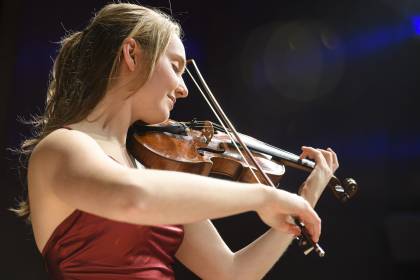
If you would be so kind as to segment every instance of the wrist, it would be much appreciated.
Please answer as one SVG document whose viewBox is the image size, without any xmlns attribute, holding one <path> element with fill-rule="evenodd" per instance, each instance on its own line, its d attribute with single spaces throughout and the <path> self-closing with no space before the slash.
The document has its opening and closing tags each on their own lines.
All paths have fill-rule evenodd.
<svg viewBox="0 0 420 280">
<path fill-rule="evenodd" d="M 259 196 L 260 197 L 259 202 L 256 206 L 254 210 L 258 212 L 265 208 L 270 207 L 274 200 L 274 197 L 276 189 L 272 187 L 265 185 L 258 184 Z"/>
<path fill-rule="evenodd" d="M 311 206 L 314 208 L 318 200 L 322 193 L 323 189 L 321 190 L 318 189 L 310 186 L 306 183 L 308 182 L 304 182 L 301 187 L 300 190 L 299 194 L 307 201 L 308 201 Z"/>
</svg>

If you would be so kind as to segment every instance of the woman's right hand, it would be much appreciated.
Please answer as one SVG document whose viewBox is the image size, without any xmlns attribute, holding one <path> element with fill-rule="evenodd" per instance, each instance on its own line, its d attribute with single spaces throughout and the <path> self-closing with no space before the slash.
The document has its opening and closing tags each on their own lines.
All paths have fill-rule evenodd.
<svg viewBox="0 0 420 280">
<path fill-rule="evenodd" d="M 293 217 L 299 218 L 304 223 L 314 242 L 318 242 L 321 231 L 321 220 L 315 211 L 305 199 L 298 195 L 282 190 L 273 188 L 269 197 L 268 202 L 258 209 L 257 212 L 261 219 L 269 226 L 277 230 L 295 235 L 300 235 L 300 229 L 294 222 L 292 218 Z"/>
</svg>

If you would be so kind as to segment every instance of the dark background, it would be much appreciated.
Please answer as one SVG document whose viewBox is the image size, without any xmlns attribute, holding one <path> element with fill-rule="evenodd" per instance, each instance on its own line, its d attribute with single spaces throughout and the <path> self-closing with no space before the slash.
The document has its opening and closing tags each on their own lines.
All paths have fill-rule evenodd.
<svg viewBox="0 0 420 280">
<path fill-rule="evenodd" d="M 306 256 L 293 244 L 265 279 L 407 279 L 411 272 L 416 279 L 420 274 L 420 174 L 418 161 L 420 157 L 419 92 L 420 42 L 419 1 L 400 0 L 238 1 L 200 1 L 172 0 L 173 16 L 181 22 L 185 32 L 184 41 L 188 57 L 196 60 L 213 91 L 239 130 L 293 153 L 299 153 L 300 146 L 332 147 L 339 155 L 340 163 L 337 177 L 355 177 L 361 190 L 352 202 L 342 206 L 327 190 L 316 208 L 323 221 L 323 232 L 320 243 L 328 253 L 322 260 L 314 255 Z M 81 30 L 96 11 L 109 1 L 16 1 L 0 1 L 1 52 L 0 67 L 0 108 L 1 186 L 0 279 L 46 279 L 41 258 L 35 247 L 30 228 L 8 211 L 22 191 L 16 172 L 17 160 L 6 148 L 17 147 L 24 137 L 30 135 L 30 129 L 17 121 L 18 115 L 26 118 L 42 111 L 46 93 L 48 76 L 60 39 L 67 30 Z M 236 251 L 267 229 L 252 213 L 216 221 L 216 225 L 230 247 Z M 172 118 L 179 120 L 214 119 L 189 79 L 185 77 L 190 89 L 190 98 L 178 102 Z M 282 187 L 295 192 L 306 174 L 288 169 Z M 140 2 L 170 11 L 168 1 L 144 1 Z M 179 266 L 177 270 L 179 279 L 196 279 Z"/>
</svg>

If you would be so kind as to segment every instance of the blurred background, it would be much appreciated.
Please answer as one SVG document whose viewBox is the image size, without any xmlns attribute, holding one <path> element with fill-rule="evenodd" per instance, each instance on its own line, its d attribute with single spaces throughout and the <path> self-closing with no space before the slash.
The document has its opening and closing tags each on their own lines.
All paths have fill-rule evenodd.
<svg viewBox="0 0 420 280">
<path fill-rule="evenodd" d="M 185 29 L 184 42 L 188 58 L 195 59 L 212 90 L 238 129 L 242 132 L 299 155 L 301 146 L 332 147 L 339 155 L 340 167 L 336 175 L 340 178 L 353 177 L 359 182 L 360 191 L 353 200 L 345 204 L 336 201 L 327 189 L 316 208 L 323 221 L 323 232 L 320 242 L 327 254 L 323 259 L 314 255 L 305 256 L 294 243 L 264 279 L 408 279 L 409 274 L 420 278 L 420 127 L 419 122 L 420 0 L 388 0 L 200 1 L 172 0 L 172 10 L 168 1 L 139 1 L 139 3 L 161 8 L 175 17 Z M 17 158 L 6 148 L 14 148 L 31 133 L 30 128 L 17 121 L 19 116 L 26 118 L 43 111 L 49 73 L 61 38 L 67 31 L 83 29 L 93 14 L 110 1 L 59 1 L 47 0 L 33 1 L 0 1 L 1 58 L 0 63 L 0 160 L 2 176 L 0 250 L 0 274 L 2 279 L 46 279 L 41 257 L 35 247 L 30 227 L 6 210 L 15 204 L 22 190 L 16 170 Z M 232 250 L 239 250 L 267 229 L 253 213 L 214 221 L 216 226 Z M 178 102 L 171 118 L 178 120 L 214 119 L 189 78 L 185 76 L 190 92 L 189 98 Z M 280 186 L 295 193 L 306 174 L 288 169 Z M 198 279 L 178 263 L 176 279 Z"/>
</svg>

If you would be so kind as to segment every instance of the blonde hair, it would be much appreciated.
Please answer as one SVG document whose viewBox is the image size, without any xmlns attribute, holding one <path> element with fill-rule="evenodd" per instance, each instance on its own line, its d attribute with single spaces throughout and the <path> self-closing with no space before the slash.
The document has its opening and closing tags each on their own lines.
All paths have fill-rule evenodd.
<svg viewBox="0 0 420 280">
<path fill-rule="evenodd" d="M 55 60 L 50 77 L 45 112 L 41 115 L 34 117 L 29 123 L 35 128 L 33 137 L 24 141 L 19 148 L 21 170 L 20 175 L 26 177 L 26 171 L 29 157 L 37 144 L 51 132 L 65 125 L 81 121 L 87 116 L 103 97 L 117 71 L 122 51 L 122 44 L 125 38 L 132 37 L 137 41 L 142 50 L 142 71 L 138 80 L 139 89 L 149 78 L 154 69 L 156 62 L 167 46 L 171 35 L 181 36 L 181 27 L 166 14 L 158 10 L 134 4 L 124 3 L 107 4 L 93 17 L 88 25 L 83 31 L 70 33 L 61 40 L 61 47 Z M 12 209 L 18 216 L 30 219 L 30 211 L 28 198 L 26 194 L 16 209 Z M 24 180 L 25 190 L 27 187 L 26 179 Z"/>
</svg>

